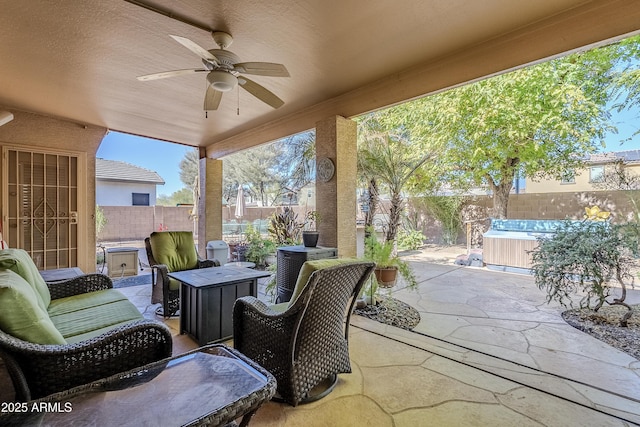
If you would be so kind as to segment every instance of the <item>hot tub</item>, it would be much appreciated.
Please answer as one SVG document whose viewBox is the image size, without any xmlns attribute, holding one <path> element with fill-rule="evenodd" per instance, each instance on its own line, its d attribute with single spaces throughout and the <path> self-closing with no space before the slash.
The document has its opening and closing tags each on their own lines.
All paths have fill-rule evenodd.
<svg viewBox="0 0 640 427">
<path fill-rule="evenodd" d="M 538 238 L 550 237 L 564 221 L 554 220 L 528 220 L 506 219 L 492 219 L 490 230 L 483 234 L 483 260 L 488 269 L 524 273 L 530 273 L 531 263 L 531 255 L 527 252 L 536 248 L 538 244 Z"/>
</svg>

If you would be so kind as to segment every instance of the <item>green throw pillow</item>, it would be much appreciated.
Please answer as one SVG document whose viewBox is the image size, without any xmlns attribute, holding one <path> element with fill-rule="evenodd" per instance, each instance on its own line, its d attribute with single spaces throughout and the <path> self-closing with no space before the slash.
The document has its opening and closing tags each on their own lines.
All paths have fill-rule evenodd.
<svg viewBox="0 0 640 427">
<path fill-rule="evenodd" d="M 293 305 L 298 297 L 302 292 L 311 274 L 317 270 L 318 270 L 339 265 L 362 261 L 354 258 L 341 258 L 337 259 L 325 259 L 310 261 L 306 261 L 303 265 L 299 273 L 293 293 L 289 303 L 289 307 Z"/>
<path fill-rule="evenodd" d="M 166 265 L 170 272 L 188 270 L 196 268 L 198 263 L 198 258 L 195 246 L 192 232 L 182 231 L 170 231 L 168 232 L 153 232 L 150 236 L 150 243 L 153 255 L 157 263 Z"/>
<path fill-rule="evenodd" d="M 40 307 L 36 293 L 29 283 L 19 275 L 10 270 L 0 270 L 0 329 L 15 337 L 28 342 L 39 344 L 66 344 L 65 339 L 54 326 L 47 313 Z"/>
<path fill-rule="evenodd" d="M 5 269 L 9 269 L 18 274 L 32 286 L 40 300 L 39 302 L 42 309 L 46 312 L 51 300 L 49 289 L 29 254 L 25 250 L 21 249 L 10 248 L 8 249 L 0 250 L 0 268 Z"/>
</svg>

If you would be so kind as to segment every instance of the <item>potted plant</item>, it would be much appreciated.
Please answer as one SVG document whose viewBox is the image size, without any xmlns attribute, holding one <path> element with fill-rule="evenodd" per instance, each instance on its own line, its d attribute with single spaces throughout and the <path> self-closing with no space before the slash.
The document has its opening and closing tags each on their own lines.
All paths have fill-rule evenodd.
<svg viewBox="0 0 640 427">
<path fill-rule="evenodd" d="M 285 207 L 282 212 L 272 214 L 269 221 L 268 233 L 277 246 L 287 246 L 297 244 L 299 244 L 300 234 L 301 229 L 304 227 L 304 223 L 298 222 L 296 213 L 288 207 Z"/>
<path fill-rule="evenodd" d="M 364 307 L 368 305 L 377 305 L 377 294 L 379 285 L 377 279 L 373 274 L 367 280 L 361 290 L 358 300 L 357 307 L 360 308 Z"/>
<path fill-rule="evenodd" d="M 409 265 L 398 257 L 393 251 L 394 247 L 393 241 L 388 241 L 380 242 L 372 231 L 365 239 L 365 258 L 377 263 L 374 272 L 379 286 L 387 288 L 394 286 L 396 282 L 398 273 L 406 280 L 409 288 L 414 289 L 417 287 L 417 281 Z"/>
<path fill-rule="evenodd" d="M 305 216 L 304 228 L 302 233 L 303 243 L 305 247 L 316 247 L 318 242 L 319 234 L 317 227 L 320 221 L 320 214 L 316 211 L 309 211 Z"/>
<path fill-rule="evenodd" d="M 276 249 L 274 242 L 269 239 L 264 239 L 258 230 L 251 225 L 248 225 L 245 234 L 246 238 L 247 248 L 245 255 L 247 260 L 256 264 L 257 267 L 262 268 L 266 266 L 267 262 L 267 257 L 274 253 Z"/>
</svg>

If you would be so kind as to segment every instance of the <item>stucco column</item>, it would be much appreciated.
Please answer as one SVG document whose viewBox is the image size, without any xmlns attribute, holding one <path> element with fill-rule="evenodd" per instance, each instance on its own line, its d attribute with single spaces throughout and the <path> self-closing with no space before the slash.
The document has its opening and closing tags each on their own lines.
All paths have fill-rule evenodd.
<svg viewBox="0 0 640 427">
<path fill-rule="evenodd" d="M 222 240 L 222 200 L 223 164 L 222 160 L 217 160 L 204 157 L 199 160 L 199 182 L 200 188 L 198 204 L 198 251 L 201 257 L 206 258 L 206 245 L 209 240 Z"/>
<path fill-rule="evenodd" d="M 318 245 L 328 247 L 338 247 L 338 257 L 356 257 L 356 201 L 357 155 L 357 129 L 356 122 L 340 116 L 334 116 L 316 123 L 316 162 L 325 157 L 330 159 L 335 166 L 335 173 L 329 181 L 323 183 L 320 179 L 316 179 L 316 209 L 322 218 L 318 228 L 320 235 Z"/>
</svg>

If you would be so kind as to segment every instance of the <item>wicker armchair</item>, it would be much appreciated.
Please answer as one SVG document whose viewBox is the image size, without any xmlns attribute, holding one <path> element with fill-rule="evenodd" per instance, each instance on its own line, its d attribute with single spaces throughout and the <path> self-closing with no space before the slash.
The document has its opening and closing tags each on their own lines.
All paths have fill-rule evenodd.
<svg viewBox="0 0 640 427">
<path fill-rule="evenodd" d="M 153 232 L 150 237 L 145 239 L 145 245 L 149 263 L 152 269 L 152 295 L 151 300 L 152 304 L 163 303 L 156 311 L 157 315 L 162 315 L 166 318 L 176 315 L 180 307 L 180 291 L 179 282 L 169 277 L 167 273 L 178 271 L 220 266 L 220 262 L 216 260 L 202 260 L 197 254 L 192 232 L 182 231 L 169 231 L 165 232 Z"/>
<path fill-rule="evenodd" d="M 282 304 L 270 307 L 253 297 L 244 297 L 237 300 L 234 307 L 234 347 L 273 374 L 277 381 L 277 390 L 280 398 L 294 406 L 321 398 L 330 392 L 337 382 L 337 373 L 351 373 L 348 346 L 348 332 L 349 322 L 356 298 L 365 282 L 373 270 L 375 263 L 352 260 L 337 260 L 307 261 L 300 274 L 309 265 L 320 266 L 304 282 L 298 281 L 299 292 L 294 292 L 294 298 L 282 312 Z M 310 391 L 322 383 L 329 383 L 324 391 L 311 397 Z"/>
<path fill-rule="evenodd" d="M 122 372 L 171 356 L 172 350 L 172 340 L 170 331 L 166 326 L 154 320 L 140 319 L 124 324 L 92 338 L 73 343 L 48 345 L 38 344 L 24 341 L 0 330 L 0 356 L 3 360 L 12 380 L 16 394 L 16 400 L 25 401 L 45 396 Z M 48 285 L 52 300 L 112 288 L 112 282 L 106 275 L 90 274 L 66 281 Z"/>
</svg>

